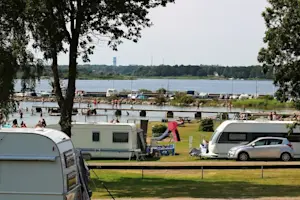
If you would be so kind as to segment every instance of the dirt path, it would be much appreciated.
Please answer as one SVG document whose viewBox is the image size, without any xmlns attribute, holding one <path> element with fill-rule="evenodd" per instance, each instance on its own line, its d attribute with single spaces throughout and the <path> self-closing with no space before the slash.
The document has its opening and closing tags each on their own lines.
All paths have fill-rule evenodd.
<svg viewBox="0 0 300 200">
<path fill-rule="evenodd" d="M 238 166 L 253 166 L 253 165 L 257 166 L 265 165 L 263 166 L 270 165 L 300 165 L 300 161 L 289 162 L 269 161 L 270 162 L 262 161 L 253 161 L 245 162 L 225 161 L 203 161 L 183 162 L 153 162 L 149 161 L 139 162 L 119 162 L 121 163 L 111 162 L 113 163 L 105 162 L 101 163 L 101 161 L 97 162 L 89 162 L 88 164 L 92 166 L 92 165 L 97 166 Z"/>
</svg>

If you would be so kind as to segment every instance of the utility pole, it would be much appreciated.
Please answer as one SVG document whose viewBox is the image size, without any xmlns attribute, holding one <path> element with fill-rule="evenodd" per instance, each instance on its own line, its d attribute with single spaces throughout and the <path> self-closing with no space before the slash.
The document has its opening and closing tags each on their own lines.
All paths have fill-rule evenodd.
<svg viewBox="0 0 300 200">
<path fill-rule="evenodd" d="M 258 97 L 258 81 L 256 77 L 256 97 Z"/>
<path fill-rule="evenodd" d="M 233 95 L 233 77 L 232 79 L 232 97 Z"/>
</svg>

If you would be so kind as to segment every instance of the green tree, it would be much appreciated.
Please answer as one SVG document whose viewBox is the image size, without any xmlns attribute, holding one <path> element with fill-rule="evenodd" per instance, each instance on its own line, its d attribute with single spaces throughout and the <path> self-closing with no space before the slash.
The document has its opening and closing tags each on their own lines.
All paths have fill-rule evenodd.
<svg viewBox="0 0 300 200">
<path fill-rule="evenodd" d="M 293 97 L 299 100 L 300 94 L 300 23 L 300 0 L 269 0 L 270 5 L 262 14 L 266 24 L 267 30 L 265 34 L 264 41 L 267 46 L 261 49 L 258 56 L 258 61 L 263 64 L 264 73 L 273 74 L 274 78 L 274 84 L 279 87 L 277 94 L 277 97 L 284 102 L 289 97 Z"/>
<path fill-rule="evenodd" d="M 51 67 L 53 74 L 55 88 L 55 92 L 58 104 L 61 109 L 61 116 L 60 120 L 61 130 L 71 137 L 72 111 L 75 93 L 75 85 L 77 73 L 77 58 L 80 56 L 84 62 L 89 62 L 89 55 L 93 54 L 94 47 L 93 38 L 104 36 L 108 39 L 108 45 L 115 50 L 117 50 L 117 46 L 122 43 L 122 39 L 128 39 L 137 42 L 141 35 L 141 30 L 146 27 L 150 27 L 151 23 L 148 14 L 149 10 L 158 6 L 165 6 L 170 2 L 174 2 L 174 0 L 137 0 L 133 1 L 123 0 L 28 0 L 26 7 L 26 18 L 30 32 L 35 42 L 33 46 L 44 53 L 44 58 L 52 61 Z M 68 84 L 65 98 L 63 95 L 59 83 L 58 62 L 58 54 L 67 53 L 69 57 L 68 72 Z"/>
<path fill-rule="evenodd" d="M 28 42 L 29 35 L 26 32 L 26 25 L 24 17 L 19 13 L 23 13 L 25 6 L 24 1 L 20 0 L 1 0 L 0 3 L 0 93 L 1 91 L 0 100 L 0 106 L 2 114 L 8 115 L 12 111 L 13 103 L 12 98 L 14 91 L 14 81 L 17 76 L 21 77 L 22 81 L 22 89 L 26 89 L 28 87 L 35 87 L 35 79 L 41 75 L 43 66 L 41 60 L 35 60 L 32 54 L 26 49 Z"/>
</svg>

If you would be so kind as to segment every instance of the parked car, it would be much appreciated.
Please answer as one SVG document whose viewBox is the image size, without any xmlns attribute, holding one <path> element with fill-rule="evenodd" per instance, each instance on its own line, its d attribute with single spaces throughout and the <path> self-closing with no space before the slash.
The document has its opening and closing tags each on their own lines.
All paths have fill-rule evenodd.
<svg viewBox="0 0 300 200">
<path fill-rule="evenodd" d="M 231 159 L 235 159 L 241 161 L 246 161 L 250 159 L 279 159 L 283 161 L 290 161 L 294 156 L 294 151 L 292 145 L 287 138 L 277 137 L 261 137 L 246 145 L 234 147 L 229 150 L 228 154 L 228 158 Z"/>
</svg>

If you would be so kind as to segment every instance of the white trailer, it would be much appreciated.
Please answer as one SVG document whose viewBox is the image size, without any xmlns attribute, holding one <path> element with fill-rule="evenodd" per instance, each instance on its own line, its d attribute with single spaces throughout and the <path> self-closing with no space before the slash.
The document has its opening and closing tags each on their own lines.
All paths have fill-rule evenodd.
<svg viewBox="0 0 300 200">
<path fill-rule="evenodd" d="M 251 120 L 246 121 L 242 120 L 228 120 L 221 123 L 217 129 L 216 129 L 209 142 L 208 149 L 208 153 L 204 153 L 201 155 L 202 157 L 221 158 L 227 158 L 228 151 L 233 147 L 249 143 L 259 137 L 287 137 L 292 144 L 294 149 L 295 154 L 295 158 L 300 158 L 300 128 L 295 128 L 291 134 L 288 134 L 289 130 L 287 126 L 293 124 L 293 121 L 287 121 Z"/>
<path fill-rule="evenodd" d="M 134 123 L 95 123 L 77 122 L 72 124 L 72 136 L 71 138 L 75 148 L 79 148 L 86 159 L 97 158 L 129 158 L 129 159 L 133 156 L 138 156 L 141 152 L 141 151 L 146 149 L 146 145 L 143 139 L 143 131 L 137 128 Z M 60 126 L 57 124 L 53 125 L 47 126 L 59 130 Z"/>
<path fill-rule="evenodd" d="M 74 149 L 73 145 L 69 137 L 60 131 L 48 129 L 14 128 L 2 128 L 0 131 L 0 199 L 4 200 L 86 200 L 90 199 L 89 197 L 83 198 L 82 193 L 82 186 L 80 183 L 81 173 L 78 167 Z"/>
</svg>

